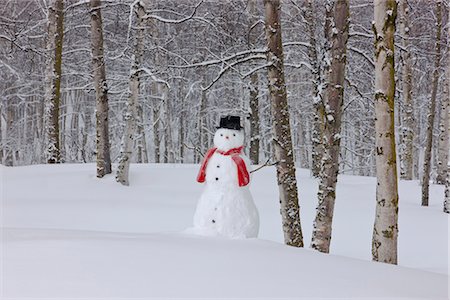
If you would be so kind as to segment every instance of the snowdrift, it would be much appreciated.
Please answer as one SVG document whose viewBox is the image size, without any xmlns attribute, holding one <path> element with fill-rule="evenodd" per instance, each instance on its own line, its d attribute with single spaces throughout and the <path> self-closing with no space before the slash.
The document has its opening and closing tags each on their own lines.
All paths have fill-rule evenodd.
<svg viewBox="0 0 450 300">
<path fill-rule="evenodd" d="M 441 213 L 443 187 L 431 186 L 430 208 L 420 208 L 420 188 L 416 182 L 400 182 L 399 266 L 370 262 L 370 242 L 373 223 L 375 195 L 375 179 L 352 176 L 339 176 L 331 255 L 326 255 L 307 249 L 298 249 L 283 245 L 274 168 L 265 168 L 254 175 L 251 189 L 261 216 L 260 239 L 236 240 L 196 236 L 182 232 L 191 225 L 196 203 L 203 187 L 194 181 L 198 166 L 187 165 L 131 165 L 131 187 L 124 187 L 114 182 L 113 176 L 103 179 L 94 178 L 95 165 L 61 165 L 8 168 L 1 167 L 2 198 L 1 263 L 2 299 L 19 297 L 48 298 L 133 298 L 275 298 L 292 297 L 321 298 L 425 298 L 448 299 L 448 215 Z M 306 170 L 298 170 L 302 222 L 306 245 L 309 245 L 316 198 L 317 183 Z"/>
</svg>

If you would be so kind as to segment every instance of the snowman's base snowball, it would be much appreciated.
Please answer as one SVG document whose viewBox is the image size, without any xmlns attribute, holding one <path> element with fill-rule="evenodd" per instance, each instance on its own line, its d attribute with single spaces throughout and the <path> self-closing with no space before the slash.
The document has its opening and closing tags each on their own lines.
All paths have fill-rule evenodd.
<svg viewBox="0 0 450 300">
<path fill-rule="evenodd" d="M 248 187 L 236 188 L 230 188 L 223 191 L 207 185 L 199 200 L 196 211 L 194 215 L 194 227 L 196 231 L 203 235 L 209 235 L 226 237 L 231 238 L 256 238 L 259 230 L 259 215 L 250 193 Z"/>
</svg>

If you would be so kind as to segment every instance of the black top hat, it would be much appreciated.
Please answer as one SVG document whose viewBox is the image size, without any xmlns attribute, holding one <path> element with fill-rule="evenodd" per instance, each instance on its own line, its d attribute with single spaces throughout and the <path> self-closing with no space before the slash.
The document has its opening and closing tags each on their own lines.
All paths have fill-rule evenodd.
<svg viewBox="0 0 450 300">
<path fill-rule="evenodd" d="M 221 117 L 219 127 L 216 128 L 220 129 L 218 128 L 223 128 L 235 130 L 238 130 L 242 129 L 242 128 L 240 124 L 240 117 L 238 116 L 232 116 L 228 115 L 230 116 Z"/>
</svg>

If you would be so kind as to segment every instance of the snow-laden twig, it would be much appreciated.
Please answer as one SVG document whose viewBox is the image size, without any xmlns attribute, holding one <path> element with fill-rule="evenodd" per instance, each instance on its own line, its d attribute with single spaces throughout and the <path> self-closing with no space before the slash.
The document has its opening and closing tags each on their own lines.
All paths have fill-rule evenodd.
<svg viewBox="0 0 450 300">
<path fill-rule="evenodd" d="M 194 146 L 190 146 L 185 143 L 183 143 L 184 146 L 189 149 L 193 150 L 198 153 L 203 157 L 204 157 L 204 153 L 202 153 L 200 149 L 198 147 Z"/>
<path fill-rule="evenodd" d="M 351 46 L 349 46 L 348 49 L 349 50 L 354 52 L 358 54 L 364 58 L 365 58 L 366 61 L 369 62 L 372 67 L 375 67 L 375 63 L 374 63 L 373 59 L 368 56 L 362 51 L 361 50 Z"/>
<path fill-rule="evenodd" d="M 157 20 L 164 23 L 177 24 L 179 24 L 189 20 L 193 18 L 198 8 L 203 2 L 203 0 L 200 0 L 195 6 L 192 12 L 189 16 L 176 20 L 171 19 L 167 19 L 157 15 L 151 14 L 147 14 L 142 18 L 146 19 L 150 19 L 149 18 Z"/>
<path fill-rule="evenodd" d="M 227 71 L 237 65 L 250 60 L 257 59 L 266 59 L 266 56 L 264 55 L 256 55 L 252 56 L 249 56 L 241 60 L 231 63 L 227 63 L 227 65 L 224 69 L 223 67 L 219 73 L 209 85 L 205 87 L 202 87 L 202 90 L 205 91 L 211 88 Z"/>
<path fill-rule="evenodd" d="M 266 50 L 268 49 L 265 48 L 261 49 L 254 49 L 242 51 L 229 56 L 223 58 L 210 60 L 197 63 L 190 64 L 184 65 L 169 65 L 168 67 L 185 69 L 186 68 L 191 68 L 200 67 L 218 64 L 223 63 L 227 61 L 239 58 L 242 56 L 250 54 L 264 54 L 268 51 Z"/>
<path fill-rule="evenodd" d="M 268 160 L 266 162 L 255 169 L 249 172 L 249 173 L 253 173 L 258 171 L 265 167 L 269 166 L 273 166 L 278 164 L 279 163 L 278 161 L 274 162 L 272 162 L 271 164 L 270 159 L 266 159 Z"/>
</svg>

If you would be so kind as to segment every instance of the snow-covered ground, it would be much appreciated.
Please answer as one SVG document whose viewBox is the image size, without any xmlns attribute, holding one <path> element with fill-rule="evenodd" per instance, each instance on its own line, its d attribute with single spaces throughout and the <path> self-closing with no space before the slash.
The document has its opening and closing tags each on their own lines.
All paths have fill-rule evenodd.
<svg viewBox="0 0 450 300">
<path fill-rule="evenodd" d="M 131 187 L 124 187 L 115 182 L 112 175 L 102 179 L 95 178 L 95 165 L 76 165 L 37 166 L 6 168 L 1 166 L 1 299 L 20 297 L 47 298 L 159 298 L 259 298 L 308 297 L 361 298 L 372 297 L 435 298 L 448 299 L 448 268 L 449 216 L 442 212 L 443 187 L 433 185 L 430 189 L 430 207 L 420 207 L 420 187 L 416 181 L 400 182 L 399 235 L 399 266 L 371 262 L 371 239 L 375 205 L 375 178 L 339 176 L 330 256 L 307 249 L 299 249 L 283 245 L 274 167 L 266 168 L 254 174 L 251 189 L 260 213 L 261 225 L 259 239 L 239 240 L 195 236 L 182 232 L 190 226 L 202 185 L 195 182 L 198 165 L 131 165 Z M 305 242 L 309 246 L 315 209 L 317 183 L 306 170 L 298 170 L 302 223 Z"/>
</svg>

